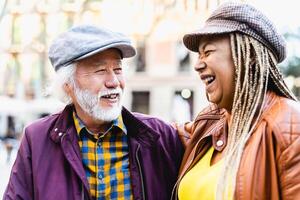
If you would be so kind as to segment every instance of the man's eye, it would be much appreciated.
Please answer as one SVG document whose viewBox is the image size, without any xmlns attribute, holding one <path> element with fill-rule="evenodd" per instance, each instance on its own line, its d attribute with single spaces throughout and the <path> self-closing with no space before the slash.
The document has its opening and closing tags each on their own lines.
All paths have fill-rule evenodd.
<svg viewBox="0 0 300 200">
<path fill-rule="evenodd" d="M 100 69 L 98 70 L 97 70 L 93 73 L 98 74 L 104 74 L 106 70 L 104 69 Z"/>
</svg>

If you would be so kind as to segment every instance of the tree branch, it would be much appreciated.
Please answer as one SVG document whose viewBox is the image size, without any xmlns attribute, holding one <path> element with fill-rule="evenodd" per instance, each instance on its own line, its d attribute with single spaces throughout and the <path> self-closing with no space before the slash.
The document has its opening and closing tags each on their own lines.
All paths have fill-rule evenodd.
<svg viewBox="0 0 300 200">
<path fill-rule="evenodd" d="M 0 8 L 1 9 L 0 12 L 0 21 L 1 21 L 5 13 L 6 8 L 8 0 L 3 0 L 4 2 L 2 4 L 2 8 Z"/>
</svg>

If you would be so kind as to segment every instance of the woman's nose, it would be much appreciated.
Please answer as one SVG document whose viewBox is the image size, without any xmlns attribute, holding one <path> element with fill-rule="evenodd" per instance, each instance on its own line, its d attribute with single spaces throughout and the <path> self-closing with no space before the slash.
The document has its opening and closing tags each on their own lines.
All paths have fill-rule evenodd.
<svg viewBox="0 0 300 200">
<path fill-rule="evenodd" d="M 205 62 L 204 62 L 199 59 L 194 68 L 195 68 L 196 71 L 200 71 L 206 68 L 206 66 L 207 66 Z"/>
</svg>

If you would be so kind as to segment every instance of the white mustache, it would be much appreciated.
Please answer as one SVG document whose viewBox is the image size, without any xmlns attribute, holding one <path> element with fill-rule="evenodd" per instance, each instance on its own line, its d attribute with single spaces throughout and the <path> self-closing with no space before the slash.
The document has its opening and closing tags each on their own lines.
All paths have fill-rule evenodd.
<svg viewBox="0 0 300 200">
<path fill-rule="evenodd" d="M 123 92 L 121 88 L 117 88 L 115 89 L 100 91 L 99 91 L 97 96 L 98 98 L 98 99 L 102 97 L 102 96 L 114 94 L 118 94 L 120 96 L 122 95 L 122 91 Z"/>
</svg>

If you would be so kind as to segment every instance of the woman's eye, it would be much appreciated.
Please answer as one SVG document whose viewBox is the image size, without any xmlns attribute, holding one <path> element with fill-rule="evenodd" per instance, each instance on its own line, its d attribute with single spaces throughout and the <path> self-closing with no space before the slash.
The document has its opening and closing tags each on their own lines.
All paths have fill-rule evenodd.
<svg viewBox="0 0 300 200">
<path fill-rule="evenodd" d="M 122 73 L 122 68 L 115 68 L 114 70 L 116 74 L 118 74 Z"/>
<path fill-rule="evenodd" d="M 205 56 L 209 56 L 213 51 L 214 50 L 208 50 L 204 51 Z"/>
</svg>

